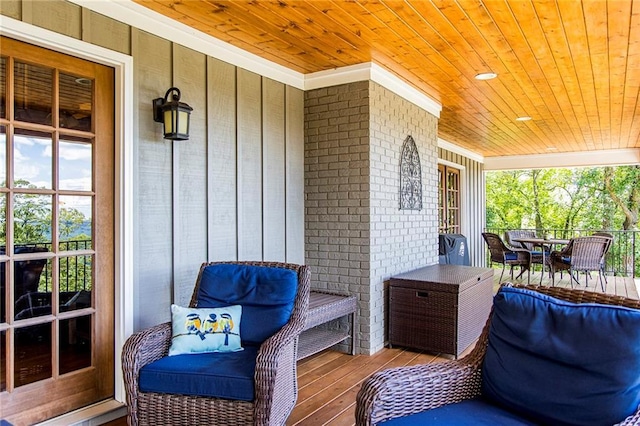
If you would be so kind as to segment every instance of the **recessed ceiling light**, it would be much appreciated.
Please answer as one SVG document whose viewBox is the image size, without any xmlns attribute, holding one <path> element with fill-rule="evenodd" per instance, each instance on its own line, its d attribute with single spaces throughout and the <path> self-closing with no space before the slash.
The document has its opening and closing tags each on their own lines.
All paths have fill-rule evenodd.
<svg viewBox="0 0 640 426">
<path fill-rule="evenodd" d="M 493 79 L 497 77 L 497 74 L 493 72 L 486 72 L 484 73 L 480 73 L 476 75 L 475 74 L 475 79 L 480 80 L 488 80 Z"/>
<path fill-rule="evenodd" d="M 521 116 L 516 118 L 516 121 L 528 121 L 532 119 L 532 117 L 528 116 Z"/>
<path fill-rule="evenodd" d="M 80 85 L 87 86 L 91 85 L 92 81 L 90 79 L 82 77 L 80 77 L 75 79 L 75 82 Z"/>
</svg>

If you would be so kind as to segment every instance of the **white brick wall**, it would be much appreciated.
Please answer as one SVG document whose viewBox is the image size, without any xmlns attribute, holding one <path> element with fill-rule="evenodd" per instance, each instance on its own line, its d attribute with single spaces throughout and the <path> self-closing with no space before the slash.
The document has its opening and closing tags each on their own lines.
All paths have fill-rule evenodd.
<svg viewBox="0 0 640 426">
<path fill-rule="evenodd" d="M 382 349 L 385 339 L 385 322 L 386 282 L 392 275 L 437 262 L 437 118 L 375 83 L 365 81 L 309 91 L 305 95 L 305 241 L 306 263 L 312 267 L 312 287 L 340 291 L 359 295 L 359 303 L 357 327 L 359 352 L 370 354 Z M 423 211 L 399 211 L 399 161 L 402 145 L 408 134 L 413 136 L 421 158 L 423 181 Z M 331 326 L 346 327 L 346 323 L 336 323 Z"/>
</svg>

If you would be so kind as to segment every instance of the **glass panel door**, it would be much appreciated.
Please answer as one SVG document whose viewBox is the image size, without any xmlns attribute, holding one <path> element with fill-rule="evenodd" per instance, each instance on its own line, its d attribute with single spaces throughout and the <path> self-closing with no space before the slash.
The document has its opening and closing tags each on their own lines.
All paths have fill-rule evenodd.
<svg viewBox="0 0 640 426">
<path fill-rule="evenodd" d="M 3 37 L 0 69 L 0 256 L 0 419 L 16 424 L 31 424 L 90 404 L 113 395 L 113 71 L 100 65 L 63 55 Z"/>
<path fill-rule="evenodd" d="M 460 233 L 461 226 L 460 203 L 460 173 L 459 169 L 439 164 L 438 169 L 439 186 L 438 199 L 439 233 Z"/>
</svg>

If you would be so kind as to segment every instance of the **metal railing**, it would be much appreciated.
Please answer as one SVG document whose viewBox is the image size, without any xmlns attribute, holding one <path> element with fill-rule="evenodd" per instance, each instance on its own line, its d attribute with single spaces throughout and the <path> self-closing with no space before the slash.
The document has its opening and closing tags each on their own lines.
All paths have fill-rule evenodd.
<svg viewBox="0 0 640 426">
<path fill-rule="evenodd" d="M 91 290 L 92 286 L 92 256 L 82 255 L 76 256 L 59 257 L 59 284 L 60 292 L 76 292 L 82 290 Z M 71 251 L 88 250 L 92 248 L 92 240 L 71 240 L 59 242 L 59 251 Z M 40 276 L 38 287 L 38 291 L 43 292 L 51 292 L 51 265 L 50 261 L 45 261 Z M 15 248 L 44 248 L 48 251 L 52 251 L 52 243 L 28 243 L 26 244 L 16 244 Z"/>
<path fill-rule="evenodd" d="M 607 232 L 613 236 L 613 242 L 605 258 L 605 272 L 610 275 L 632 277 L 636 278 L 640 276 L 640 248 L 639 243 L 640 231 L 632 230 L 608 230 L 604 231 L 598 230 L 574 229 L 570 230 L 560 229 L 549 229 L 545 230 L 527 229 L 522 229 L 535 232 L 538 236 L 542 237 L 564 239 L 570 239 L 575 237 L 592 235 L 596 232 Z M 486 228 L 487 232 L 495 233 L 499 235 L 504 239 L 504 233 L 508 230 L 517 230 L 512 228 Z"/>
</svg>

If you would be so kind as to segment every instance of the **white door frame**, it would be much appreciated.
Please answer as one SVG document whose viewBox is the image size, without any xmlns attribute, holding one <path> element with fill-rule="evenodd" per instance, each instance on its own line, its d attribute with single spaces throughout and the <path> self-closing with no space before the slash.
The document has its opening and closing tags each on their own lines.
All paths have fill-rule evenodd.
<svg viewBox="0 0 640 426">
<path fill-rule="evenodd" d="M 129 56 L 4 16 L 0 16 L 0 34 L 52 50 L 112 67 L 115 71 L 115 167 L 114 222 L 115 308 L 114 316 L 115 322 L 114 339 L 115 401 L 125 402 L 124 386 L 122 374 L 121 355 L 122 347 L 126 339 L 133 331 L 133 213 L 133 115 L 133 58 Z"/>
</svg>

